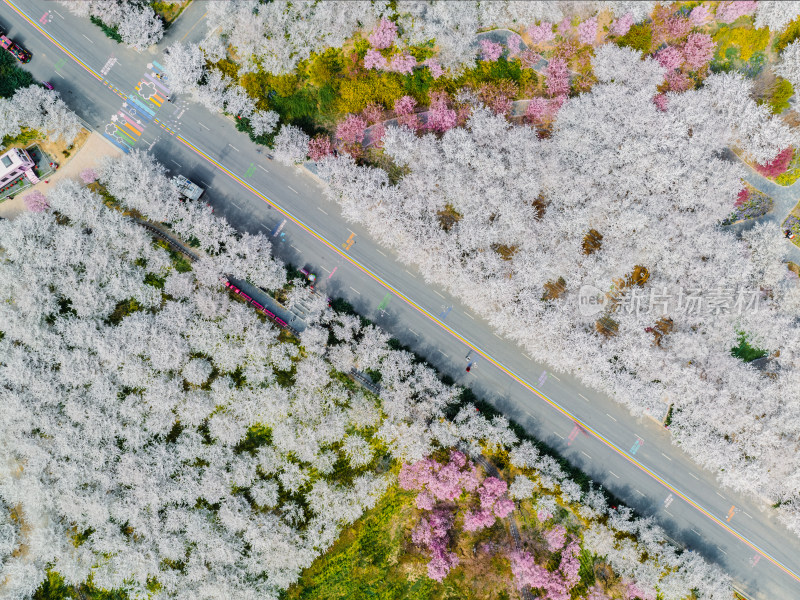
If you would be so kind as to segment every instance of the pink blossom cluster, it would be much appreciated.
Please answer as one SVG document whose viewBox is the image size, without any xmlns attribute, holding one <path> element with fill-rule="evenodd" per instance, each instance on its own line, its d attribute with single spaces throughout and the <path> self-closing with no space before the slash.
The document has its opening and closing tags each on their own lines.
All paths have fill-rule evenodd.
<svg viewBox="0 0 800 600">
<path fill-rule="evenodd" d="M 683 53 L 686 64 L 690 69 L 696 70 L 702 67 L 712 58 L 716 45 L 709 34 L 695 33 L 689 35 L 686 42 L 683 47 Z"/>
<path fill-rule="evenodd" d="M 658 63 L 668 71 L 671 71 L 679 68 L 683 62 L 684 59 L 683 54 L 680 49 L 674 46 L 668 46 L 658 51 L 654 56 Z"/>
<path fill-rule="evenodd" d="M 465 511 L 464 527 L 465 531 L 475 531 L 493 525 L 496 518 L 506 518 L 515 508 L 515 503 L 506 496 L 508 486 L 506 482 L 494 477 L 486 477 L 478 491 L 480 501 L 481 511 Z"/>
<path fill-rule="evenodd" d="M 24 196 L 23 202 L 27 209 L 32 212 L 45 212 L 50 206 L 45 195 L 39 191 L 34 191 Z"/>
<path fill-rule="evenodd" d="M 392 56 L 388 69 L 388 70 L 401 73 L 408 74 L 412 73 L 414 68 L 417 64 L 416 58 L 407 54 L 399 54 Z"/>
<path fill-rule="evenodd" d="M 680 39 L 686 36 L 691 30 L 692 24 L 688 18 L 677 16 L 672 16 L 658 23 L 654 28 L 654 33 L 657 40 L 662 41 Z"/>
<path fill-rule="evenodd" d="M 496 114 L 505 114 L 512 108 L 512 100 L 509 94 L 509 90 L 503 90 L 500 86 L 492 84 L 483 84 L 479 90 L 479 96 L 482 102 Z"/>
<path fill-rule="evenodd" d="M 719 3 L 716 10 L 716 17 L 719 22 L 730 23 L 742 16 L 752 14 L 756 11 L 757 3 L 755 0 L 740 0 L 732 1 L 728 0 Z"/>
<path fill-rule="evenodd" d="M 553 28 L 553 24 L 549 22 L 543 22 L 539 25 L 533 25 L 529 27 L 528 32 L 532 42 L 535 45 L 547 42 L 554 38 Z"/>
<path fill-rule="evenodd" d="M 90 184 L 98 179 L 96 172 L 91 168 L 86 168 L 80 172 L 80 177 L 84 184 Z"/>
<path fill-rule="evenodd" d="M 549 511 L 541 509 L 543 510 L 537 510 L 537 519 L 541 522 L 543 523 L 554 516 Z"/>
<path fill-rule="evenodd" d="M 439 62 L 432 58 L 427 58 L 422 64 L 425 66 L 427 66 L 433 78 L 437 79 L 443 75 L 444 71 Z"/>
<path fill-rule="evenodd" d="M 666 81 L 669 91 L 682 92 L 691 88 L 693 84 L 692 78 L 680 71 L 672 71 L 666 75 Z"/>
<path fill-rule="evenodd" d="M 786 171 L 793 155 L 793 148 L 789 147 L 780 152 L 773 160 L 764 165 L 756 164 L 755 167 L 760 174 L 766 177 L 776 177 Z"/>
<path fill-rule="evenodd" d="M 454 127 L 457 122 L 457 116 L 456 112 L 448 107 L 447 98 L 447 92 L 434 92 L 429 94 L 431 101 L 427 117 L 427 125 L 428 129 L 439 132 L 444 132 Z"/>
<path fill-rule="evenodd" d="M 572 27 L 570 18 L 565 17 L 557 26 L 557 33 L 562 37 L 566 37 L 570 32 Z"/>
<path fill-rule="evenodd" d="M 655 590 L 646 588 L 642 588 L 634 582 L 626 582 L 625 584 L 626 588 L 624 592 L 624 597 L 628 600 L 640 599 L 641 600 L 656 600 L 657 594 Z"/>
<path fill-rule="evenodd" d="M 588 44 L 590 45 L 594 43 L 597 35 L 597 22 L 596 18 L 591 18 L 579 24 L 577 28 L 579 42 L 582 44 Z"/>
<path fill-rule="evenodd" d="M 692 9 L 689 18 L 693 26 L 698 26 L 706 22 L 711 19 L 711 14 L 707 7 L 701 4 Z"/>
<path fill-rule="evenodd" d="M 333 154 L 333 148 L 330 139 L 326 136 L 320 135 L 309 140 L 308 153 L 311 161 L 317 161 L 328 155 Z"/>
<path fill-rule="evenodd" d="M 362 111 L 362 115 L 366 120 L 368 124 L 373 124 L 377 123 L 382 120 L 383 114 L 383 107 L 375 102 L 370 102 Z"/>
<path fill-rule="evenodd" d="M 544 532 L 545 541 L 547 542 L 549 551 L 554 552 L 560 550 L 564 545 L 566 541 L 566 529 L 561 525 L 557 525 L 554 527 Z"/>
<path fill-rule="evenodd" d="M 378 50 L 370 49 L 366 53 L 364 59 L 364 67 L 367 69 L 378 69 L 385 70 L 388 66 L 388 61 Z"/>
<path fill-rule="evenodd" d="M 480 41 L 482 57 L 482 60 L 492 62 L 497 61 L 501 56 L 503 49 L 501 44 L 493 42 L 487 39 L 481 39 Z"/>
<path fill-rule="evenodd" d="M 521 63 L 524 68 L 531 68 L 542 59 L 541 55 L 531 49 L 526 49 L 520 53 L 519 58 Z"/>
<path fill-rule="evenodd" d="M 598 584 L 594 584 L 588 591 L 588 594 L 585 600 L 609 600 L 609 598 Z"/>
<path fill-rule="evenodd" d="M 566 61 L 560 58 L 554 58 L 549 63 L 545 71 L 547 89 L 550 96 L 553 97 L 567 94 L 569 91 L 569 74 Z"/>
<path fill-rule="evenodd" d="M 392 71 L 406 74 L 410 74 L 417 63 L 416 59 L 412 56 L 407 54 L 394 54 L 389 61 L 377 50 L 373 49 L 369 49 L 364 56 L 364 67 L 367 69 L 375 69 Z M 433 67 L 429 67 L 433 72 Z"/>
<path fill-rule="evenodd" d="M 431 513 L 427 518 L 423 517 L 412 532 L 412 541 L 417 545 L 426 547 L 431 552 L 431 559 L 428 565 L 428 576 L 432 579 L 441 582 L 450 570 L 458 564 L 458 558 L 456 554 L 447 550 L 448 532 L 453 523 L 453 513 L 444 509 L 440 509 Z"/>
<path fill-rule="evenodd" d="M 547 600 L 570 600 L 570 592 L 579 580 L 579 570 L 580 566 L 578 558 L 580 548 L 577 542 L 573 541 L 564 549 L 558 570 L 550 572 L 545 567 L 536 564 L 534 557 L 529 552 L 519 551 L 510 554 L 512 572 L 515 578 L 517 586 L 521 589 L 527 587 L 545 590 Z"/>
<path fill-rule="evenodd" d="M 508 49 L 508 53 L 509 57 L 514 58 L 520 55 L 521 48 L 522 42 L 522 38 L 518 34 L 514 33 L 508 37 L 506 41 L 506 45 Z"/>
<path fill-rule="evenodd" d="M 669 98 L 663 93 L 659 93 L 652 98 L 653 102 L 660 111 L 664 112 L 668 109 Z"/>
<path fill-rule="evenodd" d="M 435 500 L 446 501 L 452 501 L 456 499 L 465 491 L 471 492 L 478 488 L 477 468 L 470 462 L 462 452 L 453 450 L 450 454 L 450 459 L 448 463 L 443 465 L 430 458 L 426 458 L 409 465 L 403 465 L 400 471 L 398 479 L 401 488 L 408 490 L 416 490 L 429 493 Z"/>
<path fill-rule="evenodd" d="M 612 34 L 619 36 L 624 36 L 629 31 L 632 26 L 634 22 L 633 17 L 631 13 L 626 13 L 621 17 L 615 20 L 611 26 L 611 30 Z"/>
<path fill-rule="evenodd" d="M 422 124 L 414 112 L 417 102 L 413 97 L 406 95 L 396 100 L 394 106 L 394 110 L 397 116 L 397 121 L 398 125 L 404 125 L 415 131 L 421 128 Z"/>
<path fill-rule="evenodd" d="M 383 17 L 368 39 L 373 48 L 382 49 L 389 48 L 397 37 L 397 27 L 395 23 L 384 18 Z"/>
<path fill-rule="evenodd" d="M 750 193 L 749 189 L 745 187 L 738 193 L 736 202 L 735 203 L 735 207 L 739 207 L 746 203 L 749 199 Z"/>
<path fill-rule="evenodd" d="M 337 126 L 336 137 L 346 144 L 354 144 L 363 143 L 364 133 L 368 123 L 360 116 L 350 114 Z"/>
</svg>

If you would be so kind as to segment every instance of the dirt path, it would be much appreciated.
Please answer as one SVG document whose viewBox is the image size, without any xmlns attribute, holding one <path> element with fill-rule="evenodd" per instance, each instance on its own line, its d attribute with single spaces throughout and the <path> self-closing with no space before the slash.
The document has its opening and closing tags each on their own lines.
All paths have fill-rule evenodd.
<svg viewBox="0 0 800 600">
<path fill-rule="evenodd" d="M 97 167 L 101 158 L 105 156 L 117 156 L 121 154 L 121 150 L 109 142 L 100 134 L 92 132 L 82 147 L 66 162 L 61 164 L 60 168 L 51 176 L 47 178 L 48 184 L 44 180 L 19 194 L 12 200 L 6 200 L 0 204 L 0 217 L 11 219 L 25 212 L 24 197 L 33 191 L 39 191 L 46 195 L 57 182 L 67 177 L 77 178 L 83 169 Z"/>
</svg>

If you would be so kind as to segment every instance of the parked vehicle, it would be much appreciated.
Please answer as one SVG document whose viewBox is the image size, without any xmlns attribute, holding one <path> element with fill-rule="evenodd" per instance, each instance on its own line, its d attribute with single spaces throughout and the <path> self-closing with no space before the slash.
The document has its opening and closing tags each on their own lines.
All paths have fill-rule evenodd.
<svg viewBox="0 0 800 600">
<path fill-rule="evenodd" d="M 44 81 L 40 83 L 46 88 L 50 90 L 52 90 L 55 88 L 49 82 L 45 81 Z"/>
<path fill-rule="evenodd" d="M 18 60 L 23 63 L 29 62 L 32 58 L 32 54 L 11 40 L 11 39 L 4 35 L 0 35 L 0 46 L 10 52 Z"/>
<path fill-rule="evenodd" d="M 202 195 L 204 191 L 201 187 L 195 184 L 182 175 L 176 175 L 173 179 L 173 183 L 181 196 L 194 200 L 198 200 Z"/>
</svg>

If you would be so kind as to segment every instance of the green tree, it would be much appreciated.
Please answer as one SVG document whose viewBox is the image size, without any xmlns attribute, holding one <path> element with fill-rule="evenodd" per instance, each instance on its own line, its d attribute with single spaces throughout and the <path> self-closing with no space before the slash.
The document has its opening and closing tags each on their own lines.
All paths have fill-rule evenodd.
<svg viewBox="0 0 800 600">
<path fill-rule="evenodd" d="M 652 46 L 652 30 L 650 24 L 644 23 L 632 26 L 628 33 L 617 40 L 618 46 L 627 47 L 646 53 L 650 53 Z"/>
</svg>

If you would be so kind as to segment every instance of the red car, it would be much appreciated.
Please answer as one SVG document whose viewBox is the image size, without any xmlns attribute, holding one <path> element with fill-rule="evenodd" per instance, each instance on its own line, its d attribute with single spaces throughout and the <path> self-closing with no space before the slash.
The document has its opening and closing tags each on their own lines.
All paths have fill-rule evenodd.
<svg viewBox="0 0 800 600">
<path fill-rule="evenodd" d="M 44 81 L 40 83 L 46 88 L 50 90 L 54 90 L 54 87 L 49 82 L 45 81 Z"/>
</svg>

